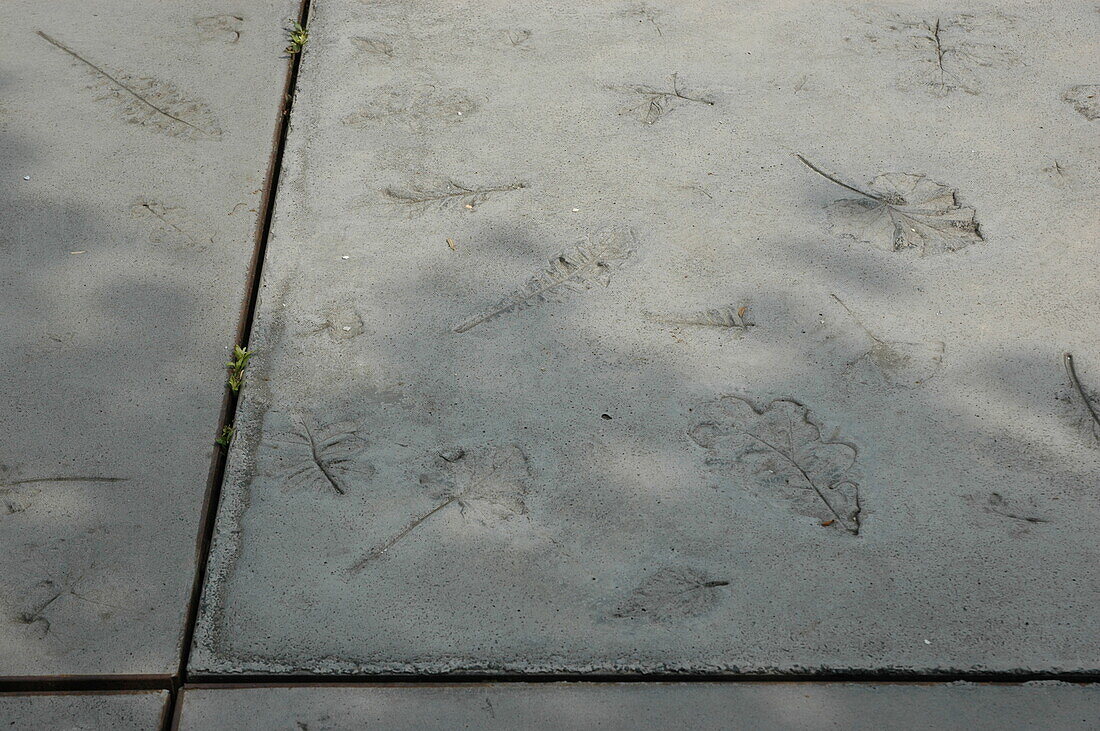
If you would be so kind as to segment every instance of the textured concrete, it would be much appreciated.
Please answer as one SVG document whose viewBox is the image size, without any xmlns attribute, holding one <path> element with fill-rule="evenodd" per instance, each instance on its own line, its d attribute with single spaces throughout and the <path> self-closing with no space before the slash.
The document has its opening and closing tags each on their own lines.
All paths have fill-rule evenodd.
<svg viewBox="0 0 1100 731">
<path fill-rule="evenodd" d="M 229 16 L 221 2 L 111 0 L 96 3 L 7 0 L 0 8 L 5 30 L 0 91 L 0 556 L 0 676 L 161 673 L 175 671 L 194 570 L 195 548 L 224 389 L 226 351 L 235 335 L 287 69 L 283 25 L 296 8 L 294 0 L 241 0 Z"/>
<path fill-rule="evenodd" d="M 1014 729 L 1092 729 L 1100 725 L 1100 687 L 1037 682 L 1020 686 L 950 685 L 764 684 L 643 684 L 520 684 L 431 687 L 320 687 L 186 690 L 179 727 L 183 731 L 214 731 L 218 729 L 428 729 L 727 729 L 959 729 L 964 731 Z"/>
<path fill-rule="evenodd" d="M 1095 3 L 899 2 L 888 8 L 848 2 L 372 2 L 316 0 L 253 339 L 258 352 L 245 389 L 191 668 L 200 673 L 767 671 L 781 670 L 1100 671 L 1100 557 L 1094 531 L 1100 515 L 1100 441 L 1061 357 L 1070 350 L 1085 391 L 1100 388 L 1100 301 L 1094 296 L 1100 155 L 1088 88 L 1100 78 Z"/>
<path fill-rule="evenodd" d="M 99 731 L 103 729 L 114 731 L 152 731 L 160 727 L 168 696 L 167 690 L 143 692 L 44 694 L 14 695 L 0 694 L 0 727 L 14 731 Z"/>
</svg>

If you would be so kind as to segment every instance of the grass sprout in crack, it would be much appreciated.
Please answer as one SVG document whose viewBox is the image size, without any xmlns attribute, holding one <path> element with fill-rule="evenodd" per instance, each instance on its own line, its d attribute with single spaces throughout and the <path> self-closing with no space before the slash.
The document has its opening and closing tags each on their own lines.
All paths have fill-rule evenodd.
<svg viewBox="0 0 1100 731">
<path fill-rule="evenodd" d="M 517 445 L 490 447 L 470 455 L 461 449 L 447 450 L 439 457 L 433 471 L 420 476 L 420 482 L 428 491 L 431 506 L 410 519 L 398 530 L 364 554 L 350 569 L 350 573 L 356 574 L 387 554 L 418 529 L 443 511 L 457 508 L 465 519 L 487 527 L 527 513 L 525 498 L 531 473 L 527 457 Z"/>
</svg>

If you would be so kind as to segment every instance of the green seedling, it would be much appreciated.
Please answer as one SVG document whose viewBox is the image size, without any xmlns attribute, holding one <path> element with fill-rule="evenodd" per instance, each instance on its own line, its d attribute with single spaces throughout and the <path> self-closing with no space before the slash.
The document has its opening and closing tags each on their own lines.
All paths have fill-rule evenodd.
<svg viewBox="0 0 1100 731">
<path fill-rule="evenodd" d="M 288 30 L 288 35 L 289 43 L 285 50 L 287 53 L 292 55 L 300 53 L 308 41 L 309 37 L 309 31 L 298 22 L 293 22 Z"/>
<path fill-rule="evenodd" d="M 228 448 L 235 434 L 235 427 L 226 425 L 228 426 L 224 426 L 219 437 L 215 439 L 216 443 L 224 448 Z"/>
<path fill-rule="evenodd" d="M 228 385 L 234 394 L 238 393 L 243 382 L 244 376 L 244 372 L 253 353 L 246 348 L 235 344 L 233 354 L 233 359 L 226 364 L 229 370 Z"/>
</svg>

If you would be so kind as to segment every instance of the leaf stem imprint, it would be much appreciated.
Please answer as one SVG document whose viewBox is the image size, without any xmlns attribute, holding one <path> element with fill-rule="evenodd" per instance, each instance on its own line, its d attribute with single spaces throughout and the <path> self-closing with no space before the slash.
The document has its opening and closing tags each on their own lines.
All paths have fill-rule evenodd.
<svg viewBox="0 0 1100 731">
<path fill-rule="evenodd" d="M 1063 355 L 1063 361 L 1068 375 L 1073 386 L 1081 398 L 1093 421 L 1100 427 L 1100 415 L 1094 407 L 1085 392 L 1077 375 L 1072 354 L 1066 351 Z"/>
<path fill-rule="evenodd" d="M 8 487 L 26 484 L 56 482 L 79 482 L 106 483 L 125 482 L 130 478 L 91 476 L 53 476 L 49 477 L 32 478 L 19 480 L 6 483 L 0 483 Z"/>
<path fill-rule="evenodd" d="M 528 184 L 523 182 L 507 185 L 480 187 L 469 187 L 452 180 L 448 180 L 443 189 L 437 190 L 414 187 L 405 190 L 401 189 L 387 188 L 383 191 L 383 195 L 392 202 L 413 206 L 423 206 L 435 203 L 445 204 L 454 200 L 467 199 L 467 205 L 471 208 L 491 194 L 515 191 L 526 188 Z"/>
<path fill-rule="evenodd" d="M 835 176 L 823 170 L 809 161 L 803 155 L 795 153 L 795 157 L 810 169 L 821 176 L 834 183 L 846 189 L 873 200 L 885 203 L 888 202 L 883 197 L 875 195 L 859 188 L 853 186 L 841 180 Z"/>
<path fill-rule="evenodd" d="M 447 498 L 425 513 L 413 519 L 389 540 L 373 549 L 351 567 L 350 572 L 356 573 L 362 570 L 369 563 L 381 557 L 389 550 L 427 520 L 459 499 L 459 494 Z"/>
<path fill-rule="evenodd" d="M 97 65 L 86 59 L 64 44 L 39 30 L 35 32 L 45 40 L 87 66 L 99 75 L 129 94 L 140 103 L 160 114 L 184 125 L 204 135 L 209 136 L 209 132 L 186 121 L 157 106 L 142 96 L 129 86 Z"/>
</svg>

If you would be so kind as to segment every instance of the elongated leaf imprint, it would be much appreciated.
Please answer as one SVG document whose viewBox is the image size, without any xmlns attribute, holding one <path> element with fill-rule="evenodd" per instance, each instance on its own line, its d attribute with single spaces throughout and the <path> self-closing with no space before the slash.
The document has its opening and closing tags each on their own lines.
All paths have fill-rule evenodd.
<svg viewBox="0 0 1100 731">
<path fill-rule="evenodd" d="M 875 365 L 889 383 L 896 386 L 910 388 L 918 386 L 934 376 L 940 369 L 945 348 L 944 343 L 940 341 L 924 342 L 912 342 L 883 339 L 866 327 L 860 318 L 836 295 L 832 294 L 833 299 L 842 307 L 856 324 L 872 342 L 871 347 L 858 359 L 867 358 Z"/>
<path fill-rule="evenodd" d="M 151 224 L 150 241 L 154 243 L 163 243 L 188 248 L 197 247 L 201 251 L 205 245 L 213 243 L 213 237 L 197 233 L 195 224 L 187 220 L 181 207 L 168 205 L 158 201 L 140 198 L 131 205 L 130 212 L 132 217 L 146 220 Z"/>
<path fill-rule="evenodd" d="M 516 191 L 526 188 L 527 184 L 522 182 L 504 185 L 482 186 L 468 186 L 453 180 L 448 180 L 437 186 L 423 185 L 413 185 L 406 188 L 388 188 L 383 191 L 383 197 L 392 203 L 408 208 L 409 215 L 425 212 L 433 208 L 445 208 L 451 206 L 460 205 L 472 210 L 495 194 L 499 194 Z"/>
<path fill-rule="evenodd" d="M 815 172 L 835 184 L 860 195 L 861 199 L 843 199 L 832 204 L 831 209 L 835 224 L 843 235 L 893 251 L 915 249 L 921 256 L 957 251 L 971 244 L 984 240 L 973 208 L 959 206 L 956 190 L 918 174 L 904 173 L 888 173 L 877 176 L 866 191 L 848 183 L 816 166 L 801 155 L 797 158 Z"/>
<path fill-rule="evenodd" d="M 421 484 L 428 489 L 432 505 L 429 509 L 412 518 L 398 531 L 386 540 L 375 546 L 350 568 L 351 573 L 356 573 L 383 556 L 428 520 L 455 504 L 464 518 L 488 526 L 526 513 L 525 496 L 527 492 L 530 470 L 526 454 L 516 445 L 499 447 L 492 447 L 473 454 L 457 449 L 445 451 L 437 461 L 435 470 L 420 477 Z"/>
<path fill-rule="evenodd" d="M 612 618 L 631 618 L 646 619 L 656 622 L 663 622 L 702 615 L 715 607 L 723 596 L 718 589 L 729 585 L 728 581 L 710 579 L 696 569 L 680 566 L 662 568 L 647 578 L 632 592 L 631 596 L 612 613 Z"/>
<path fill-rule="evenodd" d="M 1089 429 L 1096 438 L 1100 439 L 1100 414 L 1082 385 L 1076 370 L 1074 356 L 1066 351 L 1063 355 L 1063 363 L 1073 388 L 1081 400 L 1089 417 L 1088 422 Z"/>
<path fill-rule="evenodd" d="M 455 88 L 441 88 L 435 85 L 381 87 L 356 111 L 342 118 L 343 124 L 359 129 L 370 129 L 381 124 L 402 124 L 415 131 L 425 131 L 434 126 L 458 124 L 469 119 L 479 106 L 478 102 L 467 90 Z M 392 202 L 407 204 L 414 202 L 421 204 L 451 202 L 478 195 L 478 189 L 449 181 L 437 186 L 421 186 L 408 189 L 390 189 L 383 194 Z M 491 186 L 480 190 L 482 199 L 492 193 L 513 190 L 508 186 Z"/>
<path fill-rule="evenodd" d="M 722 397 L 704 408 L 702 419 L 694 424 L 689 433 L 691 438 L 708 452 L 706 463 L 716 473 L 734 478 L 733 484 L 773 489 L 824 524 L 839 527 L 856 536 L 860 528 L 860 501 L 857 477 L 857 449 L 854 444 L 838 439 L 836 435 L 827 438 L 822 435 L 821 425 L 807 407 L 793 399 L 776 399 L 760 410 L 747 399 L 731 395 Z"/>
<path fill-rule="evenodd" d="M 98 87 L 102 92 L 97 99 L 113 101 L 120 105 L 123 117 L 129 122 L 157 132 L 189 139 L 219 139 L 222 132 L 208 105 L 200 101 L 186 98 L 172 84 L 149 77 L 132 75 L 120 72 L 109 72 L 104 68 L 91 62 L 64 44 L 41 31 L 36 31 L 39 36 L 85 66 L 96 78 Z"/>
<path fill-rule="evenodd" d="M 362 457 L 368 443 L 359 435 L 359 426 L 350 420 L 321 425 L 309 416 L 269 412 L 261 445 L 260 466 L 275 477 L 286 491 L 307 487 L 344 496 L 351 484 L 366 482 L 373 474 L 373 467 Z"/>
<path fill-rule="evenodd" d="M 643 316 L 652 322 L 677 327 L 712 328 L 727 330 L 739 336 L 755 325 L 744 318 L 748 307 L 726 306 L 706 310 L 681 314 L 668 315 L 650 312 L 643 312 Z"/>
<path fill-rule="evenodd" d="M 525 286 L 505 298 L 493 307 L 470 318 L 453 328 L 454 333 L 463 333 L 504 313 L 517 312 L 543 302 L 555 302 L 571 292 L 583 292 L 597 285 L 606 287 L 610 284 L 611 273 L 630 257 L 633 251 L 634 234 L 629 229 L 619 228 L 602 231 L 592 240 L 580 243 L 571 249 L 550 260 L 548 267 L 531 278 Z"/>
</svg>

